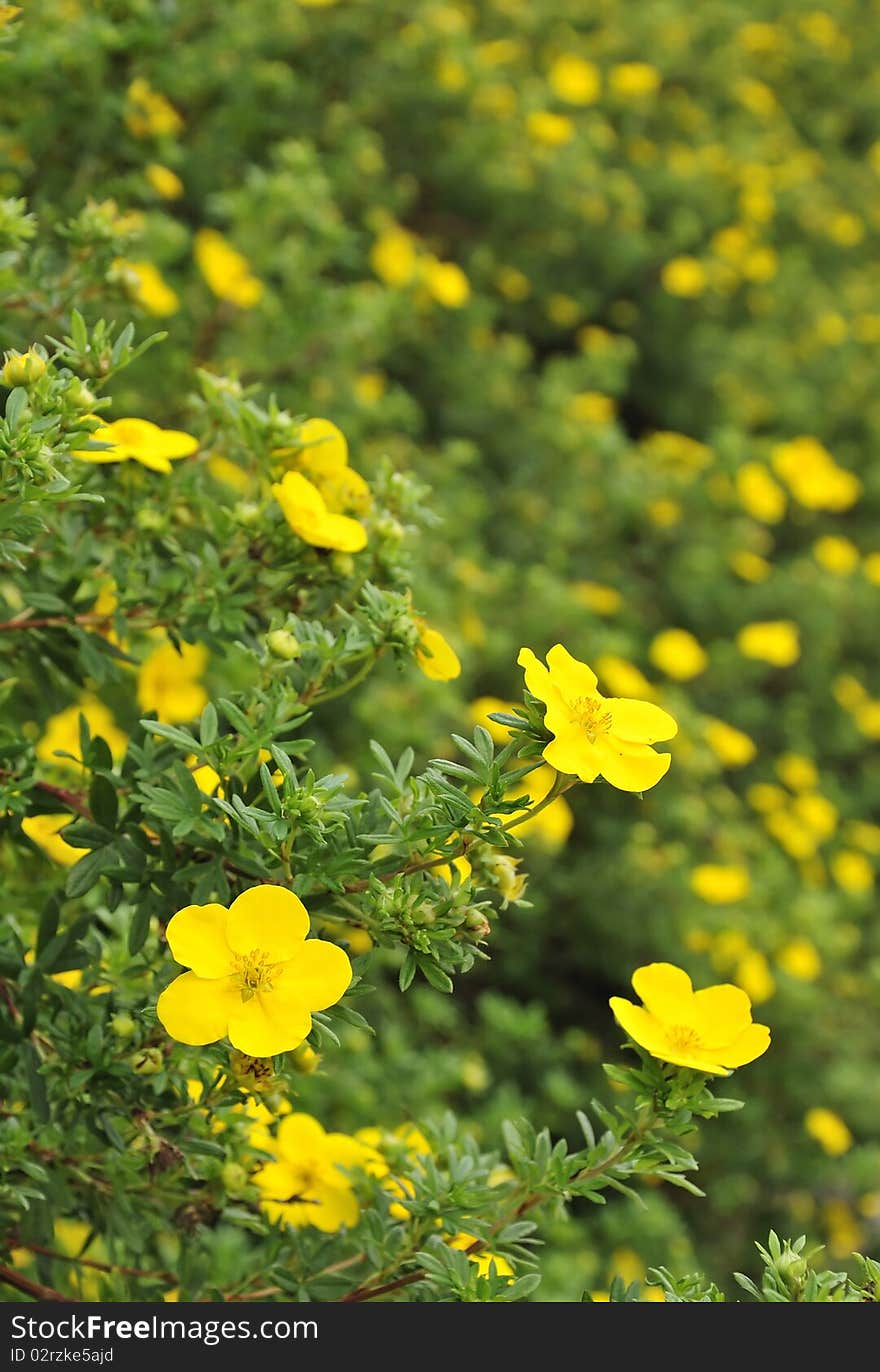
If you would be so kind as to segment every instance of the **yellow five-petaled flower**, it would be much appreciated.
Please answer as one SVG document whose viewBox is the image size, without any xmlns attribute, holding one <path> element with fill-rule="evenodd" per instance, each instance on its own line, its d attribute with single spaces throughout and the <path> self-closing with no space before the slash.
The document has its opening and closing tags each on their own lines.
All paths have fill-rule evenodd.
<svg viewBox="0 0 880 1372">
<path fill-rule="evenodd" d="M 644 1004 L 640 1007 L 621 997 L 611 997 L 610 1005 L 617 1021 L 633 1041 L 660 1060 L 709 1074 L 723 1075 L 729 1069 L 747 1064 L 763 1054 L 771 1044 L 768 1026 L 752 1022 L 750 997 L 737 986 L 725 983 L 694 992 L 690 977 L 681 969 L 669 963 L 654 963 L 637 969 L 632 978 L 632 986 Z"/>
<path fill-rule="evenodd" d="M 228 909 L 220 904 L 190 905 L 173 916 L 167 927 L 168 942 L 175 959 L 190 970 L 177 977 L 159 996 L 156 1014 L 171 1037 L 190 1045 L 203 1045 L 227 1036 L 235 1048 L 253 1057 L 269 1057 L 298 1047 L 311 1031 L 311 1014 L 337 1003 L 351 982 L 352 970 L 347 954 L 334 944 L 316 939 L 305 940 L 310 926 L 308 913 L 299 898 L 284 887 L 263 884 L 241 894 Z"/>
<path fill-rule="evenodd" d="M 593 782 L 599 775 L 616 788 L 638 793 L 655 785 L 669 770 L 671 755 L 656 753 L 650 745 L 676 736 L 677 722 L 665 711 L 652 703 L 622 698 L 605 698 L 599 693 L 597 676 L 587 665 L 573 658 L 560 643 L 548 651 L 546 667 L 529 648 L 522 648 L 517 660 L 525 670 L 526 687 L 546 705 L 545 726 L 555 738 L 544 748 L 543 758 L 559 772 L 578 776 L 583 782 Z"/>
</svg>

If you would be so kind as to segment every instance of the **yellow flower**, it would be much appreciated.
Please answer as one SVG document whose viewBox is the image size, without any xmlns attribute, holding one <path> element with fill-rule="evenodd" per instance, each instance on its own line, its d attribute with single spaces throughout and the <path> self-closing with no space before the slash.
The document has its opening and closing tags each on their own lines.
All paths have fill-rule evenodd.
<svg viewBox="0 0 880 1372">
<path fill-rule="evenodd" d="M 74 821 L 69 813 L 61 814 L 41 814 L 23 818 L 21 824 L 22 832 L 53 861 L 64 866 L 71 866 L 78 862 L 85 854 L 86 850 L 72 847 L 61 837 L 61 831 Z"/>
<path fill-rule="evenodd" d="M 145 169 L 145 176 L 150 186 L 161 198 L 171 200 L 178 199 L 183 195 L 184 187 L 182 180 L 174 171 L 160 163 L 150 162 Z"/>
<path fill-rule="evenodd" d="M 422 270 L 423 281 L 431 297 L 445 308 L 456 309 L 463 307 L 470 298 L 470 284 L 464 272 L 456 263 L 439 261 L 435 258 L 429 258 L 424 264 Z"/>
<path fill-rule="evenodd" d="M 70 753 L 77 763 L 81 763 L 79 731 L 79 718 L 81 714 L 85 717 L 92 737 L 99 736 L 106 740 L 115 761 L 123 756 L 127 746 L 127 737 L 116 724 L 111 712 L 100 700 L 90 694 L 83 694 L 77 703 L 50 717 L 46 724 L 45 730 L 35 749 L 37 760 L 58 766 L 69 767 L 76 764 L 69 758 L 54 757 L 55 752 Z"/>
<path fill-rule="evenodd" d="M 661 272 L 661 284 L 668 294 L 683 298 L 695 298 L 704 292 L 708 284 L 708 274 L 702 263 L 692 256 L 682 255 L 671 260 L 665 264 Z"/>
<path fill-rule="evenodd" d="M 620 790 L 640 792 L 653 786 L 667 773 L 672 756 L 654 752 L 652 743 L 673 738 L 678 731 L 675 720 L 656 705 L 631 699 L 605 698 L 598 691 L 596 673 L 570 655 L 559 643 L 549 650 L 545 667 L 528 647 L 521 649 L 517 660 L 524 669 L 527 689 L 547 706 L 544 725 L 555 738 L 544 747 L 543 758 L 559 772 L 576 775 L 584 782 L 593 782 L 598 775 Z"/>
<path fill-rule="evenodd" d="M 708 718 L 705 724 L 705 735 L 707 743 L 725 767 L 741 767 L 751 762 L 756 755 L 757 749 L 752 739 L 742 731 L 718 719 Z"/>
<path fill-rule="evenodd" d="M 776 986 L 768 961 L 764 954 L 757 949 L 749 948 L 737 963 L 734 973 L 734 980 L 746 993 L 753 1004 L 763 1003 L 775 994 Z"/>
<path fill-rule="evenodd" d="M 178 112 L 165 96 L 153 90 L 144 78 L 137 78 L 129 85 L 126 96 L 125 124 L 136 138 L 163 137 L 173 137 L 183 129 L 183 121 Z"/>
<path fill-rule="evenodd" d="M 821 973 L 822 969 L 821 959 L 813 943 L 805 937 L 795 937 L 788 941 L 777 953 L 777 963 L 788 975 L 798 980 L 809 982 L 815 981 Z"/>
<path fill-rule="evenodd" d="M 817 1141 L 828 1155 L 836 1157 L 846 1153 L 851 1147 L 854 1141 L 851 1132 L 845 1122 L 836 1112 L 824 1107 L 813 1107 L 807 1111 L 804 1120 L 804 1126 L 808 1134 Z"/>
<path fill-rule="evenodd" d="M 9 24 L 16 16 L 22 12 L 22 7 L 9 4 L 2 4 L 0 7 L 0 29 Z"/>
<path fill-rule="evenodd" d="M 270 1057 L 297 1047 L 311 1032 L 311 1014 L 337 1003 L 348 987 L 353 972 L 347 955 L 334 944 L 306 937 L 310 927 L 308 913 L 299 898 L 281 886 L 261 885 L 242 893 L 228 909 L 218 904 L 186 907 L 171 918 L 166 933 L 174 959 L 190 970 L 177 977 L 160 995 L 156 1013 L 168 1033 L 180 1042 L 201 1046 L 227 1036 L 234 1047 L 253 1057 Z"/>
<path fill-rule="evenodd" d="M 374 243 L 370 252 L 370 265 L 377 276 L 388 285 L 394 287 L 401 287 L 412 281 L 416 272 L 418 258 L 417 241 L 411 233 L 395 224 L 384 229 Z"/>
<path fill-rule="evenodd" d="M 468 709 L 468 715 L 471 723 L 485 728 L 496 743 L 502 746 L 510 741 L 510 730 L 508 726 L 497 723 L 488 717 L 493 713 L 502 713 L 513 714 L 516 707 L 516 703 L 492 696 L 481 696 L 472 701 Z"/>
<path fill-rule="evenodd" d="M 575 393 L 569 402 L 568 411 L 573 419 L 592 425 L 604 425 L 612 422 L 616 414 L 616 403 L 613 397 L 594 391 Z"/>
<path fill-rule="evenodd" d="M 326 1233 L 334 1233 L 344 1226 L 350 1228 L 357 1224 L 361 1213 L 352 1177 L 347 1174 L 348 1169 L 365 1168 L 372 1151 L 354 1138 L 340 1133 L 326 1133 L 317 1120 L 307 1114 L 293 1113 L 283 1119 L 274 1138 L 262 1129 L 254 1129 L 251 1138 L 252 1143 L 273 1157 L 254 1174 L 254 1181 L 261 1193 L 261 1208 L 272 1222 L 280 1221 L 293 1228 L 312 1226 Z"/>
<path fill-rule="evenodd" d="M 856 569 L 860 560 L 859 550 L 849 539 L 841 536 L 827 535 L 817 539 L 813 546 L 813 555 L 822 567 L 833 575 L 846 576 Z"/>
<path fill-rule="evenodd" d="M 784 480 L 799 503 L 810 509 L 840 511 L 850 508 L 858 499 L 863 485 L 854 474 L 838 466 L 832 456 L 817 439 L 809 436 L 801 436 L 774 447 L 771 456 L 772 463 L 778 475 Z"/>
<path fill-rule="evenodd" d="M 803 755 L 792 753 L 787 753 L 780 756 L 775 763 L 775 770 L 784 784 L 794 791 L 812 790 L 818 785 L 819 775 L 816 767 L 812 760 Z"/>
<path fill-rule="evenodd" d="M 657 699 L 657 691 L 637 667 L 626 659 L 613 654 L 603 654 L 596 661 L 597 673 L 617 695 L 635 697 L 652 701 Z"/>
<path fill-rule="evenodd" d="M 632 976 L 632 986 L 644 1004 L 638 1007 L 624 998 L 612 997 L 610 1003 L 615 1018 L 632 1040 L 658 1059 L 701 1072 L 722 1075 L 729 1069 L 749 1063 L 764 1053 L 770 1045 L 770 1031 L 766 1026 L 752 1022 L 750 997 L 740 988 L 728 984 L 718 985 L 694 992 L 690 978 L 679 967 L 666 963 L 655 963 L 639 968 Z"/>
<path fill-rule="evenodd" d="M 358 400 L 362 405 L 369 406 L 377 404 L 385 394 L 387 387 L 387 378 L 384 372 L 376 370 L 361 372 L 353 380 L 353 390 Z"/>
<path fill-rule="evenodd" d="M 249 262 L 216 229 L 204 228 L 197 231 L 194 241 L 194 254 L 197 265 L 209 288 L 217 298 L 244 309 L 250 308 L 258 304 L 264 293 L 263 282 L 252 273 Z"/>
<path fill-rule="evenodd" d="M 575 125 L 568 116 L 545 110 L 537 110 L 527 114 L 526 125 L 528 135 L 534 142 L 547 147 L 559 147 L 571 141 L 575 133 Z"/>
<path fill-rule="evenodd" d="M 531 285 L 527 276 L 517 268 L 502 265 L 498 270 L 496 278 L 499 291 L 509 300 L 516 302 L 520 302 L 528 298 L 531 291 Z"/>
<path fill-rule="evenodd" d="M 755 462 L 747 462 L 736 473 L 736 486 L 739 499 L 746 511 L 755 518 L 765 523 L 777 523 L 784 517 L 787 501 L 785 493 L 762 463 Z"/>
<path fill-rule="evenodd" d="M 423 1133 L 413 1123 L 405 1123 L 398 1126 L 390 1133 L 375 1127 L 368 1127 L 357 1131 L 355 1139 L 370 1151 L 364 1168 L 370 1175 L 382 1180 L 382 1189 L 397 1198 L 389 1205 L 389 1215 L 396 1220 L 409 1220 L 412 1211 L 404 1203 L 414 1195 L 414 1186 L 408 1179 L 395 1176 L 384 1153 L 390 1153 L 392 1160 L 403 1158 L 419 1172 L 423 1172 L 422 1160 L 432 1155 L 431 1146 Z"/>
<path fill-rule="evenodd" d="M 821 841 L 831 836 L 836 830 L 839 816 L 837 809 L 830 800 L 818 793 L 804 792 L 793 801 L 791 808 L 796 819 Z"/>
<path fill-rule="evenodd" d="M 749 894 L 750 886 L 749 874 L 745 868 L 736 865 L 705 864 L 694 867 L 690 877 L 691 889 L 704 901 L 714 904 L 728 904 L 737 902 Z"/>
<path fill-rule="evenodd" d="M 304 541 L 316 547 L 350 553 L 361 551 L 368 544 L 366 531 L 360 522 L 347 516 L 331 512 L 319 489 L 298 471 L 287 471 L 280 483 L 273 483 L 271 490 L 281 509 L 288 526 Z"/>
<path fill-rule="evenodd" d="M 624 98 L 638 98 L 654 94 L 661 84 L 660 74 L 655 67 L 645 62 L 628 62 L 614 66 L 610 73 L 610 87 L 614 93 Z"/>
<path fill-rule="evenodd" d="M 578 581 L 571 583 L 569 589 L 576 602 L 585 606 L 597 614 L 605 616 L 612 616 L 619 611 L 623 603 L 623 598 L 620 592 L 614 588 L 603 584 L 590 581 Z"/>
<path fill-rule="evenodd" d="M 875 877 L 873 865 L 864 854 L 853 850 L 841 850 L 830 859 L 830 867 L 833 878 L 842 889 L 850 894 L 859 895 L 869 892 L 873 889 Z"/>
<path fill-rule="evenodd" d="M 570 834 L 574 824 L 574 815 L 568 802 L 564 796 L 560 796 L 541 811 L 518 825 L 518 832 L 524 840 L 533 839 L 540 845 L 552 851 L 563 846 Z M 511 800 L 522 794 L 529 794 L 533 807 L 545 799 L 556 779 L 556 775 L 552 767 L 542 767 L 529 774 L 514 790 L 507 793 L 504 799 Z M 528 811 L 516 811 L 506 819 L 518 819 Z"/>
<path fill-rule="evenodd" d="M 23 355 L 13 349 L 5 354 L 1 373 L 2 383 L 9 388 L 31 386 L 40 380 L 46 373 L 46 361 L 35 348 L 31 347 Z"/>
<path fill-rule="evenodd" d="M 548 75 L 548 81 L 555 95 L 560 99 L 572 105 L 582 106 L 595 103 L 601 93 L 601 73 L 595 65 L 575 54 L 565 53 L 555 59 L 550 68 Z"/>
<path fill-rule="evenodd" d="M 466 1251 L 479 1241 L 473 1236 L 464 1232 L 460 1232 L 453 1238 L 447 1241 L 449 1247 L 466 1252 L 469 1260 L 477 1266 L 479 1277 L 489 1276 L 493 1264 L 497 1276 L 507 1278 L 512 1282 L 514 1274 L 513 1269 L 508 1261 L 502 1256 L 482 1248 L 470 1252 Z"/>
<path fill-rule="evenodd" d="M 753 583 L 757 583 L 767 579 L 772 571 L 772 564 L 758 554 L 748 550 L 736 550 L 730 557 L 729 561 L 732 568 L 742 579 Z"/>
<path fill-rule="evenodd" d="M 90 440 L 110 446 L 99 450 L 73 450 L 72 457 L 93 463 L 108 463 L 134 460 L 154 472 L 171 473 L 171 462 L 191 455 L 197 451 L 199 444 L 196 438 L 182 431 L 163 429 L 149 421 L 137 418 L 122 418 L 107 425 L 102 424 L 91 433 Z"/>
<path fill-rule="evenodd" d="M 416 622 L 419 628 L 419 638 L 415 653 L 417 664 L 425 676 L 432 680 L 444 682 L 456 679 L 461 673 L 461 662 L 452 647 L 438 630 L 429 626 L 424 620 L 417 618 Z"/>
<path fill-rule="evenodd" d="M 797 625 L 790 620 L 757 622 L 744 626 L 737 635 L 736 642 L 739 651 L 745 656 L 780 668 L 789 666 L 796 662 L 800 655 L 799 633 Z"/>
<path fill-rule="evenodd" d="M 180 651 L 169 641 L 158 646 L 139 667 L 136 698 L 143 712 L 155 712 L 160 722 L 174 724 L 190 720 L 199 715 L 208 701 L 207 693 L 200 681 L 207 665 L 208 653 L 204 645 L 180 644 Z"/>
<path fill-rule="evenodd" d="M 276 450 L 274 456 L 293 456 L 297 462 L 316 464 L 316 469 L 325 472 L 346 468 L 349 458 L 348 444 L 344 434 L 332 421 L 318 416 L 304 420 L 296 435 L 298 448 Z"/>
<path fill-rule="evenodd" d="M 649 648 L 649 657 L 653 663 L 669 677 L 678 681 L 687 681 L 702 673 L 708 665 L 708 656 L 696 638 L 686 630 L 673 628 L 662 632 L 654 638 Z"/>
</svg>

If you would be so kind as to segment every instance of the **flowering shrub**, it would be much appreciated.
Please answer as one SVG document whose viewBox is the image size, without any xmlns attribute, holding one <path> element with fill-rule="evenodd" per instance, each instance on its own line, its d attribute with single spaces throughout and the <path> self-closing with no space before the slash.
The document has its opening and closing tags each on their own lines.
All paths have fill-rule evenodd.
<svg viewBox="0 0 880 1372">
<path fill-rule="evenodd" d="M 292 1 L 263 18 L 251 5 L 31 2 L 0 8 L 0 657 L 0 866 L 0 1280 L 5 1297 L 170 1300 L 877 1300 L 878 1160 L 876 865 L 880 856 L 877 497 L 880 174 L 873 36 L 848 4 L 672 6 L 489 3 Z"/>
</svg>

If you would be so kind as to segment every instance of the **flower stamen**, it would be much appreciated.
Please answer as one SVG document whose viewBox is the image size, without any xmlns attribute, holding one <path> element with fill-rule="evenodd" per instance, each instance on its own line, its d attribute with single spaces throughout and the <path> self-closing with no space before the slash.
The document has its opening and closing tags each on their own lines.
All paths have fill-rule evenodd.
<svg viewBox="0 0 880 1372">
<path fill-rule="evenodd" d="M 590 742 L 595 743 L 598 737 L 610 732 L 613 723 L 611 713 L 602 709 L 605 702 L 598 696 L 581 696 L 569 703 L 572 714 L 572 722 L 583 728 Z"/>
<path fill-rule="evenodd" d="M 233 959 L 233 975 L 240 990 L 242 1002 L 250 1001 L 258 992 L 270 992 L 273 988 L 272 982 L 280 964 L 271 962 L 268 954 L 258 949 L 254 949 L 247 954 L 236 955 Z"/>
</svg>

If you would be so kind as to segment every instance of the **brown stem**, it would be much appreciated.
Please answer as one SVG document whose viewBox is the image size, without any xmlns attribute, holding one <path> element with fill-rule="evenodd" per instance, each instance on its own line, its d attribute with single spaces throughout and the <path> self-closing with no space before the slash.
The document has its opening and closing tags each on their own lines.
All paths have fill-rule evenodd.
<svg viewBox="0 0 880 1372">
<path fill-rule="evenodd" d="M 78 1298 L 65 1295 L 52 1288 L 30 1280 L 14 1270 L 5 1266 L 0 1266 L 0 1282 L 13 1288 L 40 1301 L 67 1302 L 79 1303 Z"/>
<path fill-rule="evenodd" d="M 29 1250 L 55 1260 L 70 1262 L 110 1274 L 116 1273 L 130 1277 L 159 1279 L 174 1285 L 178 1284 L 178 1277 L 166 1271 L 142 1269 L 110 1264 L 80 1256 L 78 1257 L 61 1253 L 37 1243 L 26 1242 L 19 1245 Z"/>
<path fill-rule="evenodd" d="M 91 819 L 90 809 L 83 798 L 67 790 L 42 781 L 35 782 L 35 788 L 46 794 L 51 796 L 86 819 Z"/>
<path fill-rule="evenodd" d="M 360 1287 L 342 1297 L 340 1303 L 354 1303 L 368 1300 L 421 1281 L 425 1279 L 427 1274 L 421 1270 L 376 1287 Z"/>
</svg>

